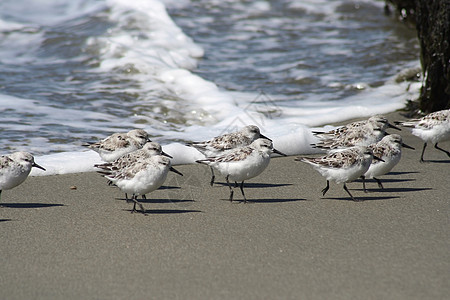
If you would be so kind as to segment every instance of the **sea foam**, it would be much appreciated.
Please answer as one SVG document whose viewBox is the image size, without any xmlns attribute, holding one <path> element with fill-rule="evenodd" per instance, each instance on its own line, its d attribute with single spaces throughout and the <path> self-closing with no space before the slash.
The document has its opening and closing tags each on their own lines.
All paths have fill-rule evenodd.
<svg viewBox="0 0 450 300">
<path fill-rule="evenodd" d="M 96 32 L 82 41 L 80 57 L 73 58 L 73 62 L 89 61 L 86 72 L 101 79 L 83 84 L 85 94 L 79 93 L 77 97 L 90 96 L 89 103 L 56 102 L 45 94 L 53 91 L 45 90 L 34 97 L 0 95 L 1 130 L 14 132 L 8 142 L 8 149 L 36 152 L 36 161 L 48 171 L 33 170 L 31 175 L 48 175 L 95 171 L 94 164 L 101 162 L 97 154 L 81 146 L 81 141 L 89 142 L 101 139 L 114 132 L 124 132 L 136 127 L 144 129 L 174 157 L 173 164 L 189 164 L 202 157 L 196 150 L 184 145 L 186 141 L 201 141 L 253 124 L 259 126 L 263 133 L 273 139 L 276 148 L 289 155 L 294 155 L 317 152 L 309 146 L 316 140 L 310 131 L 334 128 L 336 123 L 355 118 L 366 118 L 375 114 L 384 114 L 402 108 L 407 100 L 417 96 L 421 83 L 395 82 L 395 74 L 374 87 L 362 81 L 342 83 L 339 72 L 325 72 L 315 75 L 313 68 L 300 67 L 305 61 L 285 61 L 278 65 L 258 64 L 258 71 L 268 74 L 286 72 L 289 78 L 298 81 L 314 79 L 317 85 L 315 89 L 297 94 L 267 93 L 258 90 L 226 89 L 206 78 L 197 69 L 199 63 L 208 53 L 179 27 L 168 14 L 164 4 L 182 8 L 191 5 L 191 1 L 157 0 L 109 0 L 97 2 L 78 0 L 62 4 L 55 0 L 48 0 L 33 14 L 20 20 L 19 5 L 10 4 L 10 11 L 17 16 L 11 20 L 0 18 L 0 33 L 13 47 L 0 47 L 0 61 L 7 66 L 12 62 L 25 65 L 30 62 L 38 66 L 64 61 L 59 56 L 40 56 L 49 36 L 45 29 L 71 22 L 88 27 L 91 18 L 107 19 L 107 29 Z M 305 43 L 320 45 L 320 55 L 348 58 L 353 53 L 345 46 L 354 42 L 338 35 L 336 29 L 325 32 L 322 36 L 302 37 Z M 336 10 L 344 1 L 295 1 L 285 2 L 294 10 L 303 10 L 312 14 L 325 15 L 320 24 L 325 25 L 332 20 L 343 26 L 344 20 Z M 236 26 L 244 32 L 227 37 L 236 41 L 246 41 L 264 28 L 264 19 L 251 22 L 240 22 Z M 243 16 L 256 16 L 270 12 L 269 2 L 259 1 L 252 4 L 250 14 L 245 3 L 235 3 L 238 15 L 229 17 L 247 20 Z M 72 94 L 77 87 L 79 69 L 65 79 L 70 88 L 60 93 Z M 262 49 L 270 49 L 277 46 L 273 38 L 261 42 Z M 264 56 L 264 60 L 276 59 L 278 54 L 268 51 Z M 213 22 L 214 17 L 206 15 L 200 18 L 207 24 Z M 320 88 L 339 91 L 343 93 L 320 93 Z M 251 56 L 242 59 L 242 64 L 251 63 L 255 58 Z M 406 68 L 416 68 L 420 63 L 413 60 Z M 282 22 L 280 18 L 272 18 L 273 26 Z M 39 6 L 40 1 L 36 1 L 26 9 Z M 31 119 L 24 119 L 30 112 L 34 115 Z M 211 5 L 219 5 L 222 1 L 212 1 Z M 124 100 L 115 94 L 127 94 Z M 64 138 L 65 143 L 52 142 Z M 109 99 L 100 98 L 108 93 Z M 374 4 L 382 8 L 382 2 Z M 99 95 L 98 99 L 91 95 Z"/>
</svg>

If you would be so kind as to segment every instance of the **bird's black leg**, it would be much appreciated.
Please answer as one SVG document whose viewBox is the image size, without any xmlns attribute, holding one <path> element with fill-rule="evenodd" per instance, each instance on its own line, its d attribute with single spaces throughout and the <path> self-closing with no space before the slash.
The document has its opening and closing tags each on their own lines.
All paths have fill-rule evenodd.
<svg viewBox="0 0 450 300">
<path fill-rule="evenodd" d="M 326 194 L 329 189 L 329 182 L 327 179 L 327 184 L 325 188 L 323 188 L 321 192 L 322 192 L 323 196 Z"/>
<path fill-rule="evenodd" d="M 125 193 L 125 199 L 127 203 L 130 202 L 132 202 L 132 200 L 128 199 L 127 193 Z M 134 193 L 133 196 L 131 197 L 134 197 Z"/>
<path fill-rule="evenodd" d="M 425 150 L 427 146 L 427 145 L 426 141 L 423 146 L 422 152 L 421 155 L 420 162 L 425 162 L 425 160 L 423 158 Z"/>
<path fill-rule="evenodd" d="M 245 196 L 243 188 L 244 186 L 244 181 L 242 181 L 240 185 L 240 189 L 242 194 L 244 198 L 244 203 L 248 202 L 247 201 L 246 197 Z"/>
<path fill-rule="evenodd" d="M 210 185 L 213 186 L 215 181 L 215 176 L 214 171 L 212 167 L 210 167 L 211 171 L 211 178 Z"/>
<path fill-rule="evenodd" d="M 350 192 L 347 187 L 345 183 L 344 183 L 343 187 L 344 189 L 349 195 L 353 201 L 359 201 L 355 199 Z"/>
<path fill-rule="evenodd" d="M 233 194 L 234 192 L 230 184 L 229 179 L 229 175 L 226 176 L 226 181 L 229 187 L 230 191 L 230 197 L 229 199 L 231 203 L 233 200 Z"/>
<path fill-rule="evenodd" d="M 375 179 L 377 183 L 379 188 L 384 189 L 383 185 L 380 179 L 378 179 L 374 177 L 373 176 L 374 181 Z"/>
<path fill-rule="evenodd" d="M 134 202 L 132 211 L 130 212 L 133 213 L 137 212 L 136 207 L 137 200 L 136 202 L 135 197 L 135 196 L 133 193 L 131 200 L 132 201 Z"/>
<path fill-rule="evenodd" d="M 450 157 L 450 152 L 443 149 L 439 147 L 438 148 L 438 143 L 436 143 L 434 147 L 439 150 L 445 153 Z"/>
<path fill-rule="evenodd" d="M 2 190 L 0 190 L 0 200 L 1 202 L 1 196 Z M 1 203 L 0 203 L 0 207 L 2 207 Z"/>
<path fill-rule="evenodd" d="M 363 185 L 363 189 L 365 193 L 368 193 L 368 189 L 367 191 L 366 186 L 365 176 L 361 176 L 362 181 Z"/>
<path fill-rule="evenodd" d="M 132 213 L 137 212 L 136 208 L 136 204 L 139 205 L 140 208 L 142 213 L 145 215 L 145 210 L 143 206 L 137 199 L 137 195 L 132 194 L 134 195 L 133 196 L 132 200 L 134 203 L 132 211 Z"/>
</svg>

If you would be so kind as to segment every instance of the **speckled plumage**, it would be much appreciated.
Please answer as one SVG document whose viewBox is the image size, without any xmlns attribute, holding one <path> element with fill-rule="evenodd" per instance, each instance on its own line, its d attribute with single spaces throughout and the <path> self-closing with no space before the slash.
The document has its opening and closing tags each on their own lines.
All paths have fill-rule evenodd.
<svg viewBox="0 0 450 300">
<path fill-rule="evenodd" d="M 98 153 L 103 161 L 110 162 L 115 160 L 123 155 L 137 150 L 143 147 L 146 143 L 151 141 L 147 132 L 141 129 L 134 129 L 126 133 L 115 133 L 108 137 L 98 142 L 86 144 L 83 145 Z"/>
<path fill-rule="evenodd" d="M 424 141 L 424 145 L 422 151 L 420 161 L 424 162 L 423 158 L 427 143 L 431 142 L 435 148 L 445 153 L 450 157 L 450 152 L 438 147 L 439 142 L 445 141 L 450 139 L 450 109 L 447 109 L 431 113 L 421 118 L 408 120 L 409 121 L 397 122 L 397 123 L 403 126 L 412 128 L 412 134 L 420 138 Z"/>
<path fill-rule="evenodd" d="M 253 141 L 259 138 L 267 138 L 260 133 L 260 129 L 254 125 L 249 125 L 236 132 L 226 134 L 219 136 L 207 141 L 201 142 L 195 142 L 187 143 L 187 145 L 195 148 L 207 157 L 212 157 L 224 154 L 225 152 L 233 149 L 250 145 Z"/>
<path fill-rule="evenodd" d="M 135 163 L 140 160 L 151 157 L 151 156 L 162 155 L 173 158 L 161 150 L 163 149 L 160 144 L 156 142 L 147 142 L 142 148 L 132 152 L 126 154 L 118 158 L 112 162 L 101 164 L 94 165 L 94 167 L 105 169 L 121 170 Z"/>
<path fill-rule="evenodd" d="M 254 125 L 249 125 L 244 127 L 237 132 L 230 133 L 219 136 L 207 141 L 199 142 L 193 142 L 187 143 L 187 145 L 196 148 L 200 152 L 206 157 L 215 157 L 223 155 L 233 150 L 238 148 L 247 146 L 257 139 L 262 138 L 270 140 L 266 137 L 260 133 L 260 129 Z M 210 183 L 213 186 L 215 177 L 213 168 L 211 168 L 212 177 Z"/>
<path fill-rule="evenodd" d="M 95 165 L 103 170 L 98 172 L 119 187 L 122 191 L 133 195 L 132 200 L 134 204 L 132 212 L 136 211 L 135 207 L 138 203 L 143 213 L 145 211 L 142 205 L 137 200 L 138 195 L 144 198 L 146 194 L 159 188 L 164 182 L 169 171 L 172 171 L 182 175 L 182 174 L 173 168 L 171 166 L 170 158 L 162 155 L 143 155 L 139 156 L 135 155 L 132 159 L 130 154 L 128 158 L 116 163 L 107 163 L 100 165 Z"/>
<path fill-rule="evenodd" d="M 313 134 L 321 140 L 311 146 L 328 150 L 333 149 L 346 148 L 356 146 L 367 146 L 380 140 L 386 135 L 386 129 L 390 127 L 398 129 L 398 128 L 389 123 L 387 119 L 383 116 L 378 115 L 372 117 L 367 120 L 350 123 L 334 130 L 327 132 L 313 132 Z"/>
<path fill-rule="evenodd" d="M 0 156 L 0 196 L 2 191 L 3 190 L 8 190 L 13 188 L 19 185 L 25 181 L 28 176 L 30 172 L 32 167 L 36 167 L 41 169 L 45 171 L 45 169 L 39 165 L 34 162 L 34 158 L 31 153 L 25 152 L 16 152 L 9 155 L 4 155 Z"/>
<path fill-rule="evenodd" d="M 353 200 L 355 200 L 348 190 L 345 184 L 358 178 L 364 174 L 368 169 L 372 161 L 373 155 L 372 150 L 362 146 L 356 146 L 347 149 L 334 151 L 322 157 L 315 158 L 307 157 L 299 157 L 295 160 L 305 162 L 311 165 L 323 176 L 327 179 L 327 186 L 322 190 L 323 196 L 329 190 L 329 181 L 331 180 L 337 183 L 344 183 L 344 188 Z"/>
<path fill-rule="evenodd" d="M 372 150 L 375 157 L 376 156 L 382 160 L 373 160 L 369 168 L 362 177 L 364 178 L 374 178 L 377 182 L 380 188 L 384 188 L 381 182 L 377 177 L 385 174 L 389 172 L 397 165 L 401 158 L 402 151 L 402 147 L 413 149 L 415 149 L 403 143 L 401 136 L 397 134 L 393 134 L 384 137 L 381 141 L 368 146 L 368 148 Z M 366 191 L 364 180 L 363 185 L 364 191 Z"/>
<path fill-rule="evenodd" d="M 233 191 L 229 183 L 230 179 L 232 181 L 241 182 L 241 191 L 244 197 L 244 201 L 246 201 L 245 195 L 243 191 L 243 185 L 245 180 L 256 177 L 264 171 L 270 162 L 270 156 L 273 152 L 281 155 L 285 155 L 272 147 L 272 143 L 269 139 L 261 138 L 256 140 L 249 145 L 241 148 L 238 148 L 220 156 L 207 158 L 202 160 L 197 160 L 198 163 L 206 164 L 220 172 L 225 177 L 230 188 L 230 201 L 233 201 Z"/>
</svg>

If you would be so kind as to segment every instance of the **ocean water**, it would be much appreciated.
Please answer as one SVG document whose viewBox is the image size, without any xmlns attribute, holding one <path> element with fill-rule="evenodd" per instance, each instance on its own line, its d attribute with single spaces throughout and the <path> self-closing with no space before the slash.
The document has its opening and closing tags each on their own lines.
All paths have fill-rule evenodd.
<svg viewBox="0 0 450 300">
<path fill-rule="evenodd" d="M 407 99 L 417 98 L 421 78 L 413 75 L 414 80 L 403 80 L 402 74 L 417 74 L 419 65 L 419 47 L 414 29 L 384 14 L 384 1 L 370 0 L 355 1 L 337 0 L 264 0 L 256 1 L 234 0 L 2 0 L 0 4 L 0 154 L 23 150 L 33 153 L 38 163 L 47 168 L 47 172 L 33 171 L 33 175 L 46 175 L 95 170 L 92 164 L 100 162 L 99 155 L 82 147 L 83 142 L 100 140 L 114 132 L 125 132 L 133 128 L 143 128 L 173 156 L 175 164 L 189 163 L 202 156 L 182 143 L 193 140 L 204 140 L 249 124 L 258 125 L 263 133 L 272 138 L 277 149 L 291 155 L 314 152 L 309 145 L 313 140 L 311 130 L 353 118 L 387 113 L 403 107 Z"/>
</svg>

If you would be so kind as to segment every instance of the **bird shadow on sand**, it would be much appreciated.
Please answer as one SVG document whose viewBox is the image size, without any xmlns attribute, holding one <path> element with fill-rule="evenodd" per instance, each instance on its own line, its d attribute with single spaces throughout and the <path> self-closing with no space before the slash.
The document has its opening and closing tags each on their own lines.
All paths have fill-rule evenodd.
<svg viewBox="0 0 450 300">
<path fill-rule="evenodd" d="M 384 177 L 379 180 L 384 184 L 385 183 L 396 183 L 405 182 L 416 181 L 416 179 L 410 179 L 392 178 L 384 178 Z M 371 179 L 366 179 L 365 182 L 366 182 L 366 186 L 369 185 L 377 185 L 377 183 L 375 180 Z M 357 179 L 352 182 L 360 183 L 362 186 L 362 181 L 361 179 Z"/>
<path fill-rule="evenodd" d="M 161 187 L 157 189 L 159 190 L 168 190 L 177 189 L 181 189 L 181 187 L 177 186 L 161 186 Z"/>
<path fill-rule="evenodd" d="M 0 219 L 0 223 L 3 222 L 13 221 L 11 220 L 13 219 Z"/>
<path fill-rule="evenodd" d="M 2 207 L 13 208 L 42 208 L 55 207 L 66 206 L 63 204 L 59 204 L 41 203 L 2 203 L 1 205 Z"/>
<path fill-rule="evenodd" d="M 281 184 L 263 183 L 249 183 L 245 182 L 244 184 L 244 188 L 262 188 L 279 187 L 290 186 L 293 184 Z M 224 182 L 217 182 L 214 184 L 225 186 L 229 187 L 228 186 L 228 184 Z M 230 181 L 230 184 L 234 187 L 235 187 L 235 183 L 233 182 L 232 184 Z"/>
<path fill-rule="evenodd" d="M 445 164 L 450 163 L 450 160 L 425 160 L 421 163 L 432 163 Z"/>
<path fill-rule="evenodd" d="M 133 213 L 134 214 L 142 214 L 146 215 L 151 214 L 175 214 L 194 213 L 200 213 L 203 211 L 197 210 L 193 210 L 173 209 L 146 209 L 144 213 L 143 213 L 140 211 Z M 131 213 L 132 210 L 130 209 L 123 209 Z"/>
<path fill-rule="evenodd" d="M 384 175 L 387 176 L 395 176 L 411 174 L 417 174 L 421 172 L 415 171 L 399 171 L 397 172 L 390 172 Z M 384 178 L 383 176 L 382 178 Z"/>
<path fill-rule="evenodd" d="M 291 202 L 302 201 L 306 201 L 306 199 L 300 198 L 265 198 L 261 199 L 247 199 L 247 202 L 250 203 L 276 203 Z"/>
<path fill-rule="evenodd" d="M 233 199 L 232 204 L 246 204 L 251 203 L 251 204 L 258 203 L 277 203 L 290 202 L 303 201 L 307 201 L 307 199 L 299 198 L 260 198 L 258 199 L 247 199 L 247 202 L 245 203 L 243 199 Z M 229 199 L 222 199 L 220 200 L 230 202 Z"/>
<path fill-rule="evenodd" d="M 356 201 L 353 201 L 351 198 L 347 197 L 325 197 L 321 199 L 324 199 L 335 200 L 353 202 L 355 203 L 369 201 L 373 201 L 388 200 L 401 198 L 398 196 L 354 196 L 354 197 Z"/>
<path fill-rule="evenodd" d="M 154 199 L 148 198 L 146 199 L 139 199 L 137 200 L 141 203 L 163 203 L 178 203 L 191 202 L 195 202 L 195 200 L 182 200 L 165 198 L 163 199 Z M 116 198 L 116 200 L 120 200 L 125 201 L 128 199 L 122 198 Z"/>
<path fill-rule="evenodd" d="M 186 200 L 172 199 L 167 198 L 165 199 L 144 199 L 139 200 L 139 202 L 144 203 L 178 203 L 191 202 L 195 202 L 195 200 L 187 199 Z"/>
<path fill-rule="evenodd" d="M 366 189 L 370 192 L 367 194 L 376 193 L 393 193 L 410 192 L 423 191 L 428 190 L 432 190 L 432 188 L 412 188 L 408 187 L 402 188 L 386 188 L 386 187 L 382 189 L 380 188 L 368 188 Z M 355 190 L 360 190 L 362 191 L 364 189 L 352 189 Z"/>
</svg>

